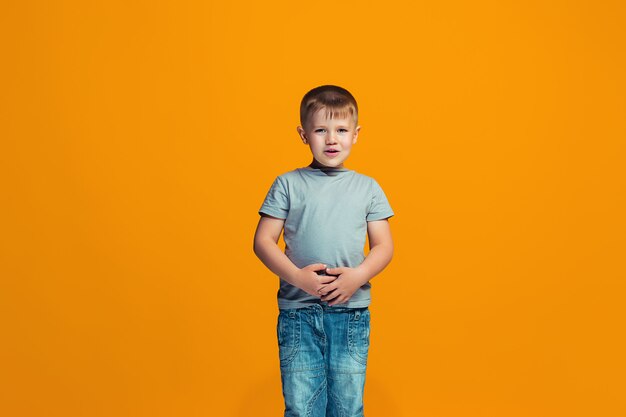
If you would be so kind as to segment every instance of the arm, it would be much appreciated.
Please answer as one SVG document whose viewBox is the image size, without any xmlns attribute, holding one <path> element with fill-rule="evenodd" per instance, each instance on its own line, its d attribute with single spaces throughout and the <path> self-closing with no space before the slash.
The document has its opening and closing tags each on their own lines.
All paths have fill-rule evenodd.
<svg viewBox="0 0 626 417">
<path fill-rule="evenodd" d="M 329 305 L 341 304 L 347 302 L 357 289 L 366 283 L 379 273 L 388 265 L 392 258 L 393 254 L 393 242 L 389 223 L 387 219 L 367 222 L 367 227 L 370 251 L 364 261 L 357 268 L 340 267 L 327 269 L 327 273 L 339 275 L 339 279 L 332 283 L 324 286 L 320 292 L 322 296 L 321 300 L 324 301 L 334 300 Z"/>
<path fill-rule="evenodd" d="M 263 264 L 275 274 L 286 279 L 289 283 L 293 285 L 291 277 L 295 275 L 298 269 L 291 261 L 281 250 L 277 244 L 284 225 L 284 219 L 268 216 L 261 216 L 255 232 L 253 249 L 258 258 L 263 262 Z"/>
<path fill-rule="evenodd" d="M 265 215 L 260 218 L 255 234 L 253 249 L 258 258 L 262 261 L 267 268 L 290 284 L 295 286 L 314 296 L 319 297 L 318 291 L 322 285 L 333 281 L 337 277 L 325 276 L 319 276 L 314 271 L 323 269 L 327 266 L 320 263 L 308 265 L 301 269 L 296 266 L 281 250 L 277 245 L 285 220 Z"/>
<path fill-rule="evenodd" d="M 372 221 L 368 222 L 367 227 L 370 251 L 364 261 L 356 268 L 363 271 L 364 278 L 363 285 L 382 271 L 391 261 L 393 254 L 393 242 L 389 223 L 387 219 Z"/>
</svg>

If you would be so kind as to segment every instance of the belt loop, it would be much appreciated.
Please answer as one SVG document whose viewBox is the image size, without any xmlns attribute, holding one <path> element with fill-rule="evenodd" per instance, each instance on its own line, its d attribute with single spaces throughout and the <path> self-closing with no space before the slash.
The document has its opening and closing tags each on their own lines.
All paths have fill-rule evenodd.
<svg viewBox="0 0 626 417">
<path fill-rule="evenodd" d="M 361 312 L 358 310 L 355 311 L 354 319 L 358 321 L 360 318 Z"/>
</svg>

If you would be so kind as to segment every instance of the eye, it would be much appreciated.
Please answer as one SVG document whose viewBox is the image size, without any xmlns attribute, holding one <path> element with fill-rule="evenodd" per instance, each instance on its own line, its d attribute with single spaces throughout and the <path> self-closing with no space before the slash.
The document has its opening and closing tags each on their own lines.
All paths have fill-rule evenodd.
<svg viewBox="0 0 626 417">
<path fill-rule="evenodd" d="M 317 129 L 316 128 L 315 133 L 321 133 L 325 131 L 325 129 L 321 128 Z"/>
<path fill-rule="evenodd" d="M 340 127 L 339 132 L 344 133 L 348 132 L 348 130 L 343 128 L 341 128 Z"/>
</svg>

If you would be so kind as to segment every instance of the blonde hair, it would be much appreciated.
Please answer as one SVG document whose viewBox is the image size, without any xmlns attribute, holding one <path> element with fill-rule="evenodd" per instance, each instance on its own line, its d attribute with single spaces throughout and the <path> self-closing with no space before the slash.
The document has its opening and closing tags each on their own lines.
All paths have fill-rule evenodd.
<svg viewBox="0 0 626 417">
<path fill-rule="evenodd" d="M 303 128 L 305 128 L 310 116 L 320 110 L 325 109 L 327 118 L 342 117 L 352 116 L 357 126 L 358 122 L 358 107 L 355 99 L 349 91 L 341 87 L 333 85 L 322 85 L 311 90 L 306 93 L 301 102 L 300 109 L 300 121 Z"/>
</svg>

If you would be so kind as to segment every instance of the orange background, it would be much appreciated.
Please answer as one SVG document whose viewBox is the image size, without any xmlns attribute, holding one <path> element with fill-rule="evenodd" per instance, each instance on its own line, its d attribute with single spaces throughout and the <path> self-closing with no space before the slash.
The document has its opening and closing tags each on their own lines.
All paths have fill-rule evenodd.
<svg viewBox="0 0 626 417">
<path fill-rule="evenodd" d="M 389 2 L 324 0 L 316 2 L 43 2 L 4 2 L 0 11 L 2 53 L 0 240 L 0 414 L 6 416 L 152 416 L 280 416 L 282 409 L 276 330 L 278 280 L 252 253 L 252 239 L 261 203 L 275 176 L 309 163 L 312 156 L 296 135 L 299 100 L 308 89 L 327 82 L 347 87 L 359 101 L 362 131 L 346 166 L 378 179 L 397 214 L 391 221 L 397 251 L 389 267 L 373 280 L 372 335 L 365 400 L 366 415 L 447 417 L 626 416 L 624 310 L 626 82 L 626 7 L 620 1 L 495 1 Z"/>
</svg>

